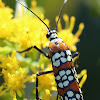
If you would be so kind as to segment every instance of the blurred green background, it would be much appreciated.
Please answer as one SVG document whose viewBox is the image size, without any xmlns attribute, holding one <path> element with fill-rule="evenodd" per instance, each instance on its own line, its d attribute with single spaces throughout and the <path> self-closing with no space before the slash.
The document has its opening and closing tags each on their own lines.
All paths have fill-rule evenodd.
<svg viewBox="0 0 100 100">
<path fill-rule="evenodd" d="M 80 64 L 79 62 L 80 68 L 79 66 L 78 72 L 79 72 L 83 69 L 87 69 L 88 73 L 88 77 L 87 80 L 84 85 L 82 89 L 84 95 L 84 99 L 87 100 L 100 100 L 99 96 L 100 92 L 100 72 L 100 36 L 100 0 L 68 0 L 68 1 L 63 10 L 62 15 L 65 13 L 69 15 L 70 16 L 75 16 L 76 18 L 75 29 L 74 27 L 73 33 L 75 33 L 77 31 L 79 23 L 82 22 L 85 24 L 85 28 L 81 36 L 80 35 L 80 40 L 81 40 L 77 45 L 78 50 L 80 53 Z M 48 18 L 50 21 L 50 25 L 51 29 L 54 29 L 55 27 L 55 18 L 58 14 L 60 9 L 63 2 L 63 0 L 37 0 L 38 6 L 42 6 L 45 10 L 45 18 Z M 6 4 L 6 5 L 11 7 L 11 8 L 15 9 L 15 5 L 16 1 L 14 0 L 3 0 Z M 26 3 L 27 1 L 29 8 L 32 0 L 26 0 Z M 63 25 L 64 28 L 64 22 L 61 15 L 61 22 Z"/>
</svg>

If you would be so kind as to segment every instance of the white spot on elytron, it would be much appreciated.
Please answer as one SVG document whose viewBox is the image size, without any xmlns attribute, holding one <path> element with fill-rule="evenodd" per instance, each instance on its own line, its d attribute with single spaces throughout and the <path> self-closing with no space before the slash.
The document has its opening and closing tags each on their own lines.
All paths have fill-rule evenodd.
<svg viewBox="0 0 100 100">
<path fill-rule="evenodd" d="M 55 56 L 53 56 L 52 59 L 53 63 L 55 60 Z"/>
<path fill-rule="evenodd" d="M 74 95 L 72 91 L 68 91 L 67 93 L 68 97 L 72 97 Z"/>
<path fill-rule="evenodd" d="M 62 56 L 58 53 L 57 53 L 54 55 L 56 59 Z"/>
<path fill-rule="evenodd" d="M 58 75 L 56 76 L 56 80 L 60 80 L 61 77 Z"/>
<path fill-rule="evenodd" d="M 73 79 L 73 76 L 69 76 L 68 79 L 70 81 L 74 80 Z"/>
<path fill-rule="evenodd" d="M 65 96 L 65 100 L 68 100 L 67 96 Z"/>
<path fill-rule="evenodd" d="M 78 94 L 76 94 L 76 98 L 79 99 L 80 97 L 80 95 Z"/>
<path fill-rule="evenodd" d="M 70 57 L 69 55 L 67 58 L 67 61 L 71 61 L 72 59 L 71 55 Z"/>
<path fill-rule="evenodd" d="M 76 98 L 74 98 L 71 100 L 76 100 Z"/>
<path fill-rule="evenodd" d="M 67 76 L 65 74 L 62 78 L 62 80 L 66 80 L 67 78 Z"/>
<path fill-rule="evenodd" d="M 69 85 L 69 81 L 64 81 L 63 84 L 65 87 Z"/>
<path fill-rule="evenodd" d="M 63 88 L 63 84 L 61 83 L 60 83 L 57 85 L 61 88 Z"/>
<path fill-rule="evenodd" d="M 68 60 L 67 59 L 62 57 L 60 58 L 63 63 L 64 63 Z"/>
<path fill-rule="evenodd" d="M 58 60 L 55 61 L 57 62 L 53 62 L 53 64 L 55 67 L 59 67 L 60 65 L 60 61 Z"/>
<path fill-rule="evenodd" d="M 70 50 L 66 50 L 66 54 L 68 55 L 72 55 Z"/>
<path fill-rule="evenodd" d="M 65 73 L 65 71 L 63 70 L 59 72 L 60 76 L 62 77 Z"/>
<path fill-rule="evenodd" d="M 66 73 L 68 75 L 72 72 L 69 70 L 67 70 Z"/>
<path fill-rule="evenodd" d="M 59 48 L 59 44 L 57 44 L 57 48 Z"/>
<path fill-rule="evenodd" d="M 65 57 L 65 53 L 63 52 L 61 52 L 61 54 L 64 58 Z"/>
</svg>

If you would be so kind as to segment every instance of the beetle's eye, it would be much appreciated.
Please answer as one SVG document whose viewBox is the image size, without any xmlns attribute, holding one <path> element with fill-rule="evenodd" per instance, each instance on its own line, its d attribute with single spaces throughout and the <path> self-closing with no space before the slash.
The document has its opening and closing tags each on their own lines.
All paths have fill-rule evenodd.
<svg viewBox="0 0 100 100">
<path fill-rule="evenodd" d="M 50 36 L 50 34 L 46 34 L 46 37 L 49 38 Z"/>
<path fill-rule="evenodd" d="M 50 34 L 46 34 L 46 37 L 49 38 L 52 33 L 48 33 Z"/>
</svg>

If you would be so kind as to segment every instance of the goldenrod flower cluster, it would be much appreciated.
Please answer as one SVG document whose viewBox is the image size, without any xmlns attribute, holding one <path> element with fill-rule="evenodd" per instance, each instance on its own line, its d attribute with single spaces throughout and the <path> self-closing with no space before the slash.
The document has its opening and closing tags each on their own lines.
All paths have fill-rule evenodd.
<svg viewBox="0 0 100 100">
<path fill-rule="evenodd" d="M 0 57 L 1 65 L 0 63 L 0 68 L 2 68 L 1 76 L 2 74 L 4 79 L 4 83 L 3 83 L 1 87 L 0 85 L 0 96 L 4 94 L 6 91 L 10 90 L 10 94 L 15 100 L 16 98 L 16 92 L 18 96 L 21 97 L 22 97 L 22 89 L 26 87 L 25 84 L 28 80 L 30 83 L 33 79 L 33 77 L 28 75 L 27 76 L 27 71 L 20 66 L 20 61 L 16 59 L 15 54 L 16 56 L 16 51 L 13 51 L 11 55 L 12 56 L 5 56 L 1 58 Z"/>
<path fill-rule="evenodd" d="M 16 13 L 10 8 L 5 6 L 5 4 L 0 0 L 0 48 L 0 67 L 2 70 L 0 73 L 0 77 L 3 77 L 4 81 L 0 87 L 0 97 L 8 91 L 14 100 L 15 100 L 19 99 L 16 97 L 20 97 L 24 98 L 23 93 L 23 89 L 26 88 L 25 82 L 35 82 L 36 77 L 36 73 L 40 71 L 47 71 L 52 70 L 52 66 L 50 60 L 49 60 L 42 55 L 40 55 L 38 51 L 34 50 L 34 49 L 30 51 L 25 54 L 20 54 L 15 52 L 16 48 L 18 50 L 23 50 L 33 45 L 35 45 L 39 48 L 45 48 L 49 45 L 49 41 L 47 40 L 46 35 L 47 31 L 45 26 L 39 19 L 35 17 L 28 11 L 25 12 L 23 6 L 20 5 L 22 12 L 22 16 L 19 16 L 19 12 L 17 12 L 18 16 L 14 17 L 12 13 Z M 65 27 L 63 30 L 60 22 L 59 20 L 58 27 L 58 36 L 62 38 L 69 46 L 71 51 L 75 51 L 77 50 L 76 43 L 79 42 L 79 36 L 81 35 L 82 31 L 84 28 L 84 24 L 82 23 L 80 23 L 78 31 L 74 34 L 72 32 L 75 22 L 75 17 L 71 16 L 70 21 L 68 15 L 64 14 L 66 15 L 63 15 L 63 18 L 65 22 Z M 43 100 L 48 100 L 53 98 L 52 96 L 52 92 L 57 90 L 53 73 L 49 74 L 39 76 L 39 86 L 38 88 L 40 96 Z M 36 13 L 49 27 L 49 20 L 44 18 L 43 8 L 37 7 L 37 3 L 35 0 L 30 4 L 32 5 L 31 9 L 36 12 L 38 13 Z M 80 83 L 80 87 L 82 87 L 87 77 L 87 72 L 88 71 L 84 70 L 79 74 L 78 73 L 78 78 L 79 78 L 83 77 Z M 31 75 L 27 75 L 29 74 L 29 70 L 33 70 L 33 74 Z M 33 88 L 33 95 L 37 93 L 35 93 L 35 88 Z M 34 95 L 32 99 L 35 99 Z M 57 17 L 56 20 L 57 22 Z M 39 60 L 38 58 L 39 56 Z"/>
</svg>

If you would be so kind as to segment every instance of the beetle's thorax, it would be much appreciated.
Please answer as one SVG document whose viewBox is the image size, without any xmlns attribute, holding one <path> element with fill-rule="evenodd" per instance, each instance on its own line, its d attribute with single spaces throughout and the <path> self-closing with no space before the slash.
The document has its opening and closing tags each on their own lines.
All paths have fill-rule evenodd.
<svg viewBox="0 0 100 100">
<path fill-rule="evenodd" d="M 56 38 L 58 38 L 58 36 L 56 30 L 52 30 L 48 31 L 48 32 L 46 36 L 50 41 Z"/>
</svg>

